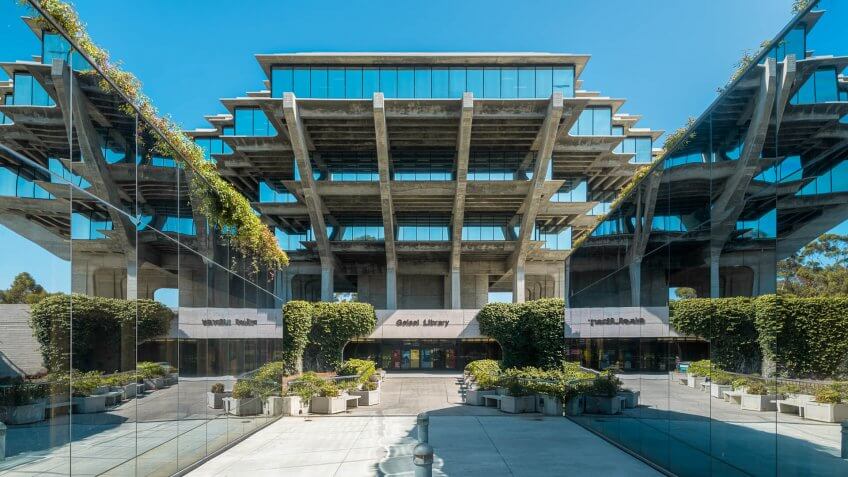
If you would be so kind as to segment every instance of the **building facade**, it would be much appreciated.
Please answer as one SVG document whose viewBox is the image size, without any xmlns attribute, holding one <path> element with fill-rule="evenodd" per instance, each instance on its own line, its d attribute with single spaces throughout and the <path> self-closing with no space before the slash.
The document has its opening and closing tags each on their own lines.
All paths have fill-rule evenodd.
<svg viewBox="0 0 848 477">
<path fill-rule="evenodd" d="M 473 313 L 499 294 L 516 302 L 551 297 L 565 298 L 568 285 L 565 263 L 573 241 L 583 236 L 636 170 L 654 159 L 653 143 L 663 132 L 635 127 L 640 117 L 619 113 L 624 101 L 585 89 L 580 78 L 589 56 L 568 54 L 432 53 L 313 53 L 256 56 L 267 77 L 264 89 L 221 101 L 229 113 L 207 117 L 212 127 L 189 132 L 217 164 L 223 175 L 251 200 L 293 261 L 279 276 L 277 293 L 285 299 L 326 300 L 349 298 L 373 304 L 378 311 L 378 330 L 347 347 L 350 354 L 371 357 L 389 368 L 459 368 L 470 359 L 497 357 L 498 347 L 479 333 Z M 435 334 L 430 322 L 450 323 Z"/>
</svg>

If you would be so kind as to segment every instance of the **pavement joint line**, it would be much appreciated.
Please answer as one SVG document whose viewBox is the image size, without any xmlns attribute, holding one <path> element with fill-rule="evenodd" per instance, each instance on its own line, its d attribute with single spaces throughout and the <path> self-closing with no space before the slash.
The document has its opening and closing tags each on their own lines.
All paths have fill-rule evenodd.
<svg viewBox="0 0 848 477">
<path fill-rule="evenodd" d="M 508 463 L 502 454 L 497 446 L 491 438 L 485 427 L 481 421 L 480 422 L 479 416 L 474 416 L 474 418 L 478 423 L 483 431 L 483 432 L 497 453 L 504 463 L 510 475 L 515 475 Z"/>
</svg>

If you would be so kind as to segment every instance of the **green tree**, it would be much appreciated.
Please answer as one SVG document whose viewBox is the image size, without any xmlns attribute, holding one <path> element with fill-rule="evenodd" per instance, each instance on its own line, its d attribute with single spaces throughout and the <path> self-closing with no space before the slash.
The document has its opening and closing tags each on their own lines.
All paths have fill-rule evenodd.
<svg viewBox="0 0 848 477">
<path fill-rule="evenodd" d="M 690 299 L 697 298 L 697 294 L 694 288 L 688 287 L 679 287 L 675 289 L 675 295 L 677 299 Z"/>
<path fill-rule="evenodd" d="M 49 295 L 44 288 L 36 282 L 32 276 L 26 272 L 21 272 L 16 276 L 8 289 L 4 290 L 0 290 L 0 303 L 9 304 L 35 304 L 44 298 Z"/>
<path fill-rule="evenodd" d="M 778 293 L 787 294 L 805 297 L 829 295 L 848 295 L 848 235 L 844 235 L 827 233 L 820 236 L 815 240 L 809 243 L 792 255 L 778 262 Z"/>
</svg>

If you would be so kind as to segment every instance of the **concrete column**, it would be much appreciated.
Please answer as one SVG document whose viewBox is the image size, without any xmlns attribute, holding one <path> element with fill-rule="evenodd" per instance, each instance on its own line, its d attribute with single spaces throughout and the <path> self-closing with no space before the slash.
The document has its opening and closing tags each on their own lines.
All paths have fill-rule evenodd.
<svg viewBox="0 0 848 477">
<path fill-rule="evenodd" d="M 521 303 L 525 302 L 525 295 L 526 291 L 525 284 L 525 264 L 520 260 L 514 267 L 513 280 L 513 303 Z"/>
<path fill-rule="evenodd" d="M 331 265 L 326 265 L 322 264 L 321 269 L 321 301 L 329 302 L 334 301 L 334 267 Z"/>
<path fill-rule="evenodd" d="M 391 310 L 397 309 L 397 275 L 396 268 L 386 268 L 386 309 Z"/>
<path fill-rule="evenodd" d="M 570 307 L 570 279 L 571 271 L 570 256 L 565 260 L 564 269 L 563 297 L 565 303 L 565 307 L 568 308 Z"/>
<path fill-rule="evenodd" d="M 710 258 L 710 298 L 719 298 L 720 296 L 719 268 L 720 258 L 720 252 L 716 251 L 712 251 Z"/>
<path fill-rule="evenodd" d="M 631 306 L 637 307 L 641 305 L 641 260 L 634 260 L 629 266 L 630 283 L 631 293 Z"/>
<path fill-rule="evenodd" d="M 450 276 L 450 287 L 451 309 L 461 309 L 461 275 L 459 269 L 452 269 Z"/>
</svg>

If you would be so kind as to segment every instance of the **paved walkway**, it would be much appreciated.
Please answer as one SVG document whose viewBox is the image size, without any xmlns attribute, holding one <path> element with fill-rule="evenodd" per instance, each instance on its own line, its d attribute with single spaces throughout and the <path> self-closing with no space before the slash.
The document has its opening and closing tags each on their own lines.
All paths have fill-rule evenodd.
<svg viewBox="0 0 848 477">
<path fill-rule="evenodd" d="M 555 475 L 656 476 L 656 471 L 574 423 L 562 417 L 544 417 L 538 414 L 508 415 L 493 409 L 461 404 L 455 376 L 392 375 L 383 384 L 383 404 L 369 408 L 359 408 L 350 413 L 333 416 L 288 417 L 278 420 L 195 470 L 193 476 L 280 475 L 293 476 L 389 476 L 410 475 L 414 471 L 411 454 L 416 442 L 416 414 L 424 410 L 430 412 L 430 443 L 435 449 L 434 475 L 481 476 L 548 476 Z"/>
</svg>

